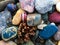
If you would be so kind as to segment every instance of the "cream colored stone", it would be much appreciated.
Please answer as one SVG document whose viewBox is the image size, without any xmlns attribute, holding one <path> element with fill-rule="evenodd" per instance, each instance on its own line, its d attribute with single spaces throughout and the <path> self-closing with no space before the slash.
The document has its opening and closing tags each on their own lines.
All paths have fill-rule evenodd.
<svg viewBox="0 0 60 45">
<path fill-rule="evenodd" d="M 56 4 L 56 9 L 59 13 L 60 12 L 60 2 Z"/>
</svg>

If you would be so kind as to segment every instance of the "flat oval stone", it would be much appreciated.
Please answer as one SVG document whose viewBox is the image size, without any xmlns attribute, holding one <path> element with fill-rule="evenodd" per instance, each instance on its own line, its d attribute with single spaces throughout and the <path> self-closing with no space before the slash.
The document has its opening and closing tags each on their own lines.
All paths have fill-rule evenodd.
<svg viewBox="0 0 60 45">
<path fill-rule="evenodd" d="M 34 0 L 19 0 L 21 5 L 21 8 L 30 13 L 32 13 L 34 10 Z"/>
<path fill-rule="evenodd" d="M 56 5 L 56 9 L 59 13 L 60 11 L 60 3 L 59 1 Z"/>
<path fill-rule="evenodd" d="M 44 29 L 39 32 L 39 37 L 43 38 L 44 39 L 48 39 L 54 35 L 58 30 L 57 26 L 53 23 L 50 24 L 43 28 Z"/>
<path fill-rule="evenodd" d="M 60 23 L 60 13 L 56 11 L 52 13 L 49 17 L 49 21 L 52 22 L 56 23 Z"/>
<path fill-rule="evenodd" d="M 41 22 L 41 15 L 39 14 L 28 14 L 27 19 L 27 25 L 30 26 L 35 26 L 40 24 Z"/>
<path fill-rule="evenodd" d="M 43 14 L 51 10 L 52 10 L 52 6 L 54 5 L 53 2 L 53 0 L 35 0 L 35 7 L 38 12 Z"/>
<path fill-rule="evenodd" d="M 13 38 L 17 35 L 17 28 L 13 26 L 8 28 L 7 28 L 2 31 L 2 38 L 3 40 L 7 41 Z"/>
</svg>

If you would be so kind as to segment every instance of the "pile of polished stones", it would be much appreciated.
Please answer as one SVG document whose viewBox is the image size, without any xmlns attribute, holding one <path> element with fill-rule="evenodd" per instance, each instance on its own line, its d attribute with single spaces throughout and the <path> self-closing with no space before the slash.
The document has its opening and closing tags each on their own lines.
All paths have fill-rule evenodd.
<svg viewBox="0 0 60 45">
<path fill-rule="evenodd" d="M 3 0 L 5 1 L 0 1 L 0 45 L 60 45 L 60 0 L 18 0 L 20 1 L 14 0 Z"/>
</svg>

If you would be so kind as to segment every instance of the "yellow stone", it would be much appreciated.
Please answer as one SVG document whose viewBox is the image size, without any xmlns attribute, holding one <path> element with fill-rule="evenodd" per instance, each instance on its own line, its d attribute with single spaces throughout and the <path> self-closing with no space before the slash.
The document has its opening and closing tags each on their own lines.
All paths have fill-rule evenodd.
<svg viewBox="0 0 60 45">
<path fill-rule="evenodd" d="M 19 25 L 19 24 L 21 21 L 21 16 L 24 12 L 25 11 L 21 9 L 20 8 L 14 16 L 12 20 L 12 24 L 15 25 Z"/>
</svg>

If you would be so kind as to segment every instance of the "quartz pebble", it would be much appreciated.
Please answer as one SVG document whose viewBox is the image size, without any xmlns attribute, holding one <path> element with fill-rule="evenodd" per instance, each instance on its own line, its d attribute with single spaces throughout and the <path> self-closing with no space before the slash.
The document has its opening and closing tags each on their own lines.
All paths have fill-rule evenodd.
<svg viewBox="0 0 60 45">
<path fill-rule="evenodd" d="M 57 26 L 53 23 L 50 24 L 43 28 L 43 30 L 39 32 L 39 36 L 44 39 L 48 39 L 54 35 L 58 30 Z"/>
<path fill-rule="evenodd" d="M 34 1 L 36 0 L 19 0 L 21 5 L 21 8 L 26 11 L 30 13 L 32 13 L 34 10 Z"/>
</svg>

